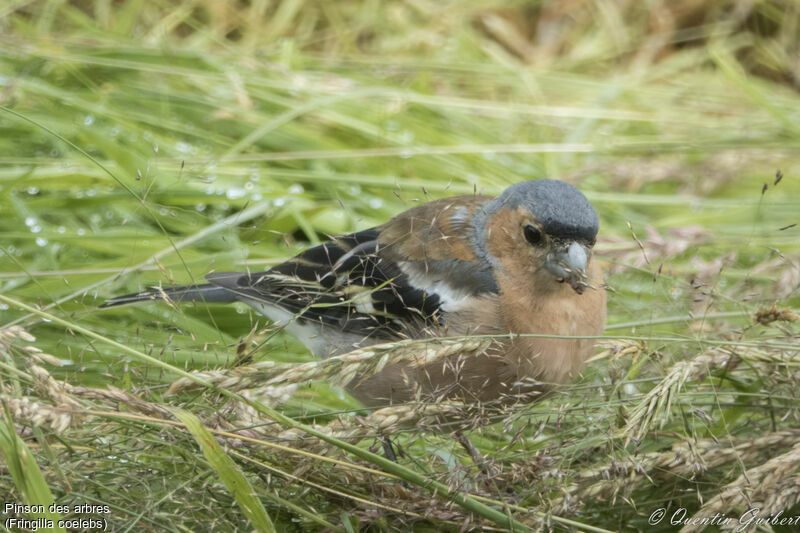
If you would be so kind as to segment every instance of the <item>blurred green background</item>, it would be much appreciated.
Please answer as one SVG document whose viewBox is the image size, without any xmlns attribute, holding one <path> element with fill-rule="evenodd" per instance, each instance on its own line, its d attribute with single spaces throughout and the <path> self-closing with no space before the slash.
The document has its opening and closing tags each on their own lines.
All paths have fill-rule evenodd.
<svg viewBox="0 0 800 533">
<path fill-rule="evenodd" d="M 197 281 L 210 270 L 262 270 L 331 235 L 374 226 L 421 201 L 474 191 L 493 194 L 522 179 L 559 178 L 578 186 L 596 206 L 602 223 L 597 252 L 608 274 L 610 335 L 687 338 L 685 345 L 652 341 L 641 371 L 654 379 L 637 385 L 630 360 L 594 362 L 578 387 L 594 386 L 586 408 L 607 409 L 608 392 L 624 390 L 637 402 L 674 363 L 695 356 L 705 340 L 795 340 L 796 325 L 752 326 L 749 317 L 763 306 L 800 306 L 800 93 L 800 4 L 794 1 L 721 0 L 401 1 L 336 1 L 9 0 L 0 9 L 0 292 L 185 369 L 232 365 L 240 341 L 256 327 L 256 359 L 296 362 L 313 360 L 292 337 L 261 331 L 265 321 L 243 307 L 189 307 L 179 310 L 157 304 L 100 311 L 96 306 L 110 296 L 156 285 Z M 0 302 L 0 326 L 19 323 L 37 338 L 37 346 L 68 364 L 50 369 L 57 378 L 84 385 L 140 391 L 172 380 L 159 369 L 131 361 L 114 349 Z M 715 395 L 705 409 L 723 414 L 722 434 L 754 436 L 796 419 L 794 389 L 786 379 L 775 389 L 754 374 L 744 379 L 751 397 L 729 417 Z M 295 416 L 346 411 L 360 407 L 341 390 L 318 384 L 299 390 L 284 409 Z M 635 505 L 616 500 L 574 513 L 608 529 L 644 528 L 650 504 Z M 344 512 L 380 527 L 374 516 L 348 500 L 319 512 L 338 524 Z M 165 513 L 149 527 L 175 527 L 173 512 L 160 507 L 164 493 L 154 488 L 147 504 Z M 437 515 L 413 527 L 458 528 L 462 516 Z M 283 527 L 312 527 L 288 507 L 275 504 Z M 709 496 L 742 473 L 733 469 L 703 488 Z M 478 445 L 484 452 L 503 448 L 503 427 Z M 674 439 L 699 436 L 686 419 L 674 421 Z M 633 452 L 610 444 L 595 460 Z M 607 424 L 626 413 L 610 411 L 592 419 Z M 6 394 L 25 395 L 27 388 L 0 382 Z M 779 413 L 758 410 L 772 398 L 782 405 Z M 184 527 L 198 528 L 204 511 L 196 510 Z M 581 470 L 577 451 L 561 465 Z M 25 366 L 8 352 L 4 365 Z M 695 409 L 698 398 L 686 397 L 684 408 Z"/>
</svg>

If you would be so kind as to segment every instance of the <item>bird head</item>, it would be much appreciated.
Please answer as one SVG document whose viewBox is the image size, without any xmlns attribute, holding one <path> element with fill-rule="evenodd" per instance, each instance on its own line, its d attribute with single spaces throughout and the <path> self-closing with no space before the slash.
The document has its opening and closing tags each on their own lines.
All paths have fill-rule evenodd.
<svg viewBox="0 0 800 533">
<path fill-rule="evenodd" d="M 560 284 L 567 284 L 579 295 L 588 287 L 587 271 L 599 224 L 597 215 L 593 207 L 583 194 L 570 184 L 556 180 L 542 179 L 521 182 L 511 186 L 495 199 L 488 202 L 477 212 L 473 221 L 473 247 L 500 271 L 518 279 L 536 278 L 537 286 L 555 288 Z"/>
</svg>

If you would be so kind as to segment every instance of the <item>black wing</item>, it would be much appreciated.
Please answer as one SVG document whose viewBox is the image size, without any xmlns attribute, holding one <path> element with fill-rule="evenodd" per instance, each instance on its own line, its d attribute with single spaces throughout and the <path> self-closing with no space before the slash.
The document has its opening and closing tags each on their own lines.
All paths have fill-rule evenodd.
<svg viewBox="0 0 800 533">
<path fill-rule="evenodd" d="M 373 228 L 337 238 L 309 249 L 295 257 L 262 273 L 214 273 L 205 277 L 211 284 L 234 292 L 240 300 L 276 305 L 305 320 L 313 320 L 346 332 L 365 336 L 400 337 L 438 324 L 440 316 L 440 299 L 437 294 L 414 287 L 397 263 L 385 259 L 379 241 L 379 228 Z"/>
</svg>

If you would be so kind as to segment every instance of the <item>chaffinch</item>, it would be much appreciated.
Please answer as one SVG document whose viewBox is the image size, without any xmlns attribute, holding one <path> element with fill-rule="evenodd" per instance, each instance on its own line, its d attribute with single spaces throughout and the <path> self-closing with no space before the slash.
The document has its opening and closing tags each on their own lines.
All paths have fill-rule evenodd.
<svg viewBox="0 0 800 533">
<path fill-rule="evenodd" d="M 508 334 L 536 334 L 560 336 L 597 336 L 605 325 L 606 301 L 600 269 L 590 255 L 598 233 L 598 217 L 592 205 L 576 188 L 562 181 L 542 179 L 515 183 L 496 198 L 477 195 L 455 196 L 415 206 L 379 226 L 329 240 L 263 273 L 221 272 L 206 275 L 207 284 L 146 291 L 110 299 L 101 308 L 167 297 L 173 301 L 244 302 L 299 339 L 310 351 L 321 357 L 345 353 L 359 347 L 405 338 L 470 335 L 498 335 L 494 343 L 483 355 L 431 363 L 425 366 L 390 365 L 366 379 L 353 381 L 350 392 L 368 406 L 404 402 L 422 397 L 458 399 L 474 403 L 517 397 L 529 382 L 539 390 L 549 384 L 565 383 L 576 376 L 593 350 L 593 339 L 517 336 Z"/>
</svg>

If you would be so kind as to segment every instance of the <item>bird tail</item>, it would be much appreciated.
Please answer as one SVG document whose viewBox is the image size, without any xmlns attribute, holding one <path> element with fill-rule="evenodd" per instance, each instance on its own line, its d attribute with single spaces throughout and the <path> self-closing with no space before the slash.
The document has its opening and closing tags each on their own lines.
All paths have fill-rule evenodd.
<svg viewBox="0 0 800 533">
<path fill-rule="evenodd" d="M 174 302 L 188 302 L 199 301 L 209 303 L 231 303 L 236 301 L 236 294 L 226 288 L 209 284 L 191 285 L 170 288 L 158 288 L 111 298 L 98 307 L 103 308 L 112 307 L 145 301 L 160 300 L 168 299 Z"/>
</svg>

